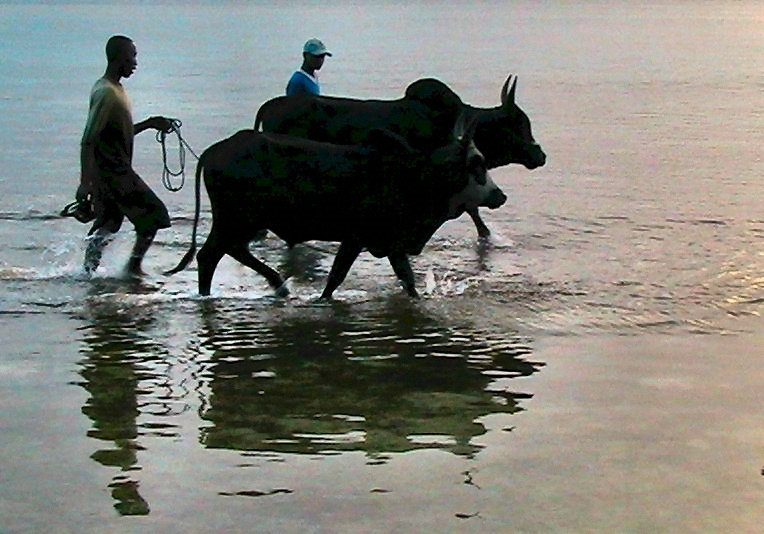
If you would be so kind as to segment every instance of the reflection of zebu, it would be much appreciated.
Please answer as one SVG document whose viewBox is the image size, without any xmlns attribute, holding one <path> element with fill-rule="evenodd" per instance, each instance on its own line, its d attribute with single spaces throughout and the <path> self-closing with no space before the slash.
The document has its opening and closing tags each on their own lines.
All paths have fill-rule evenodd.
<svg viewBox="0 0 764 534">
<path fill-rule="evenodd" d="M 533 376 L 545 365 L 534 359 L 526 338 L 508 330 L 498 335 L 458 316 L 431 316 L 425 308 L 390 299 L 380 308 L 379 302 L 334 308 L 329 316 L 318 309 L 307 309 L 275 319 L 270 313 L 243 313 L 243 306 L 210 307 L 202 314 L 198 338 L 211 356 L 205 377 L 202 438 L 204 447 L 283 454 L 328 454 L 344 451 L 361 451 L 382 462 L 385 454 L 436 449 L 470 457 L 483 449 L 487 415 L 520 413 L 525 400 L 533 396 L 522 392 L 522 382 L 514 378 Z M 257 332 L 257 341 L 251 340 L 252 332 Z"/>
<path fill-rule="evenodd" d="M 484 159 L 472 141 L 475 123 L 467 127 L 459 120 L 455 129 L 456 138 L 432 151 L 415 151 L 399 136 L 384 130 L 367 131 L 364 139 L 353 145 L 328 144 L 296 137 L 245 130 L 211 146 L 201 155 L 196 173 L 196 207 L 191 249 L 171 273 L 183 268 L 193 259 L 200 208 L 200 176 L 202 171 L 212 208 L 213 221 L 210 233 L 198 256 L 199 293 L 209 295 L 213 273 L 225 253 L 264 276 L 272 287 L 283 292 L 283 280 L 278 273 L 253 256 L 248 247 L 249 242 L 263 229 L 270 230 L 290 245 L 310 240 L 334 241 L 340 243 L 322 298 L 329 298 L 343 280 L 358 255 L 365 249 L 377 257 L 387 257 L 407 292 L 413 296 L 417 295 L 408 255 L 419 254 L 432 235 L 444 222 L 478 206 L 498 208 L 507 198 L 488 176 Z"/>
<path fill-rule="evenodd" d="M 404 137 L 411 146 L 420 150 L 432 150 L 448 142 L 451 129 L 459 116 L 476 121 L 474 140 L 477 149 L 483 154 L 488 169 L 515 163 L 533 169 L 545 165 L 546 155 L 533 138 L 530 121 L 525 113 L 515 102 L 516 78 L 510 76 L 502 86 L 500 106 L 492 108 L 478 108 L 465 104 L 448 86 L 437 80 L 429 78 L 416 81 L 407 88 L 403 98 L 395 100 L 360 100 L 347 98 L 302 96 L 278 97 L 266 102 L 258 111 L 255 122 L 255 130 L 284 134 L 333 143 L 354 143 L 363 138 L 370 129 L 379 128 L 391 131 Z M 479 216 L 477 208 L 467 209 L 476 226 L 480 236 L 488 236 L 490 231 Z"/>
</svg>

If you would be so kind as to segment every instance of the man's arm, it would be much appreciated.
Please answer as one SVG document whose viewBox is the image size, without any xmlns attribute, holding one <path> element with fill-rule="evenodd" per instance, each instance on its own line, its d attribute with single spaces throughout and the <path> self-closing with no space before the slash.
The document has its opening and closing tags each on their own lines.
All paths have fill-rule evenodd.
<svg viewBox="0 0 764 534">
<path fill-rule="evenodd" d="M 80 183 L 75 195 L 76 201 L 82 201 L 86 199 L 89 194 L 91 194 L 95 179 L 94 175 L 96 171 L 95 161 L 93 147 L 92 143 L 88 141 L 81 144 L 80 160 L 81 164 L 81 170 Z"/>
<path fill-rule="evenodd" d="M 78 201 L 82 201 L 90 195 L 98 179 L 98 170 L 95 159 L 95 146 L 114 108 L 114 102 L 113 93 L 103 86 L 91 93 L 88 119 L 81 139 L 80 162 L 81 166 L 80 181 L 75 197 Z"/>
<path fill-rule="evenodd" d="M 173 123 L 172 119 L 160 116 L 154 116 L 142 121 L 134 124 L 134 135 L 136 135 L 147 129 L 152 129 L 165 132 L 170 132 L 173 128 Z"/>
</svg>

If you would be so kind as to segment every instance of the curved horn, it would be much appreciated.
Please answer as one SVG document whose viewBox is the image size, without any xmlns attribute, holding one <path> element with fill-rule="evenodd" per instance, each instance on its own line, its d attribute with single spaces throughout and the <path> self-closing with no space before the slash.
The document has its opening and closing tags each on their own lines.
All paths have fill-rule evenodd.
<svg viewBox="0 0 764 534">
<path fill-rule="evenodd" d="M 515 99 L 515 93 L 517 81 L 517 76 L 510 74 L 504 84 L 502 89 L 501 96 L 501 103 L 503 107 L 511 106 L 514 105 Z M 512 83 L 510 88 L 510 82 Z"/>
</svg>

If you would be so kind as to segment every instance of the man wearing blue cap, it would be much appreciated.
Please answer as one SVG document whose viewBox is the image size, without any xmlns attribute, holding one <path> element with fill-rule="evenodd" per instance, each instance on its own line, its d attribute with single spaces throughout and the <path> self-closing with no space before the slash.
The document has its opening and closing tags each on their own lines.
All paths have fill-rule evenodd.
<svg viewBox="0 0 764 534">
<path fill-rule="evenodd" d="M 333 55 L 326 48 L 322 41 L 314 38 L 308 40 L 303 47 L 303 62 L 301 68 L 293 73 L 286 87 L 286 96 L 303 93 L 315 95 L 320 95 L 320 88 L 316 73 L 322 67 L 325 57 Z"/>
</svg>

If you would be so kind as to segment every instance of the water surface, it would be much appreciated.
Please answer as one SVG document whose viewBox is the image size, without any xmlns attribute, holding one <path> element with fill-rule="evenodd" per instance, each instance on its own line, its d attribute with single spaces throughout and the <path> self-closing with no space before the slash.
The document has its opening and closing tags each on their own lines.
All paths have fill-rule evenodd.
<svg viewBox="0 0 764 534">
<path fill-rule="evenodd" d="M 151 530 L 316 531 L 454 529 L 746 529 L 760 523 L 762 449 L 760 315 L 764 301 L 762 118 L 764 106 L 764 12 L 758 3 L 660 1 L 638 6 L 616 0 L 605 2 L 484 2 L 471 7 L 459 2 L 254 3 L 0 3 L 0 262 L 1 398 L 0 518 L 9 530 Z M 86 116 L 88 90 L 103 70 L 102 45 L 113 32 L 133 36 L 139 49 L 139 70 L 126 84 L 138 119 L 157 113 L 181 118 L 183 135 L 196 151 L 251 124 L 259 104 L 282 92 L 307 37 L 320 36 L 334 53 L 320 73 L 325 94 L 396 99 L 418 77 L 437 76 L 473 105 L 495 106 L 508 72 L 519 74 L 517 97 L 550 159 L 533 173 L 517 166 L 494 170 L 493 177 L 511 198 L 505 207 L 483 214 L 494 236 L 480 244 L 467 217 L 445 224 L 413 265 L 424 298 L 413 303 L 402 294 L 387 263 L 363 254 L 330 305 L 317 303 L 337 245 L 317 242 L 290 253 L 273 235 L 252 245 L 253 253 L 290 276 L 290 299 L 274 299 L 262 278 L 224 259 L 207 300 L 197 297 L 194 267 L 169 279 L 159 273 L 177 262 L 189 243 L 193 208 L 192 187 L 173 194 L 162 189 L 160 147 L 149 133 L 137 137 L 135 166 L 169 206 L 174 228 L 161 232 L 147 259 L 145 280 L 126 281 L 121 274 L 133 238 L 128 224 L 107 251 L 102 271 L 90 282 L 80 277 L 86 227 L 55 215 L 74 194 L 78 170 L 78 141 Z M 205 236 L 212 218 L 205 204 L 201 232 Z M 661 507 L 666 496 L 676 497 L 671 511 Z"/>
</svg>

